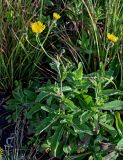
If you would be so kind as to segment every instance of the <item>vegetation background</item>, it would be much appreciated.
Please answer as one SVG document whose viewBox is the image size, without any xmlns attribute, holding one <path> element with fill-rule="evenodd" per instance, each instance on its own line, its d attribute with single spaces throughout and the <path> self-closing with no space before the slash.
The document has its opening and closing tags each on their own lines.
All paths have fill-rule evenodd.
<svg viewBox="0 0 123 160">
<path fill-rule="evenodd" d="M 1 102 L 0 104 L 8 113 L 6 117 L 4 113 L 0 115 L 1 119 L 7 120 L 8 124 L 0 127 L 1 135 L 1 139 L 6 139 L 0 150 L 1 159 L 10 160 L 19 160 L 23 159 L 30 160 L 58 159 L 71 160 L 80 160 L 84 159 L 93 160 L 108 160 L 123 159 L 123 124 L 122 120 L 123 98 L 123 10 L 123 0 L 60 0 L 5 0 L 0 2 L 0 90 Z M 8 131 L 7 137 L 4 137 L 3 133 L 7 132 L 6 128 L 10 126 L 12 126 L 12 131 Z"/>
</svg>

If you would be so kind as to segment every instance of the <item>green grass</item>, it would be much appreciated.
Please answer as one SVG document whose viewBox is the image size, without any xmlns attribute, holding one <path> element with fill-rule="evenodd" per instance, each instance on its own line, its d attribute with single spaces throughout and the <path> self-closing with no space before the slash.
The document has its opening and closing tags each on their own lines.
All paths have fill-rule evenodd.
<svg viewBox="0 0 123 160">
<path fill-rule="evenodd" d="M 110 69 L 112 65 L 114 66 L 118 62 L 119 64 L 116 69 L 121 76 L 120 77 L 120 81 L 122 81 L 122 26 L 122 18 L 123 20 L 122 11 L 122 0 L 106 1 L 103 2 L 99 1 L 85 1 L 75 0 L 71 2 L 64 2 L 58 3 L 56 9 L 53 7 L 53 3 L 49 0 L 47 4 L 43 1 L 36 2 L 32 4 L 31 0 L 26 3 L 19 1 L 13 3 L 10 1 L 5 1 L 5 3 L 0 5 L 2 9 L 1 24 L 0 29 L 2 37 L 1 40 L 1 55 L 0 59 L 1 63 L 1 89 L 4 88 L 5 90 L 11 86 L 11 88 L 14 86 L 15 80 L 27 81 L 35 76 L 35 72 L 38 71 L 38 67 L 35 67 L 41 63 L 41 61 L 45 54 L 41 51 L 40 47 L 37 43 L 35 38 L 35 34 L 31 32 L 30 23 L 34 21 L 40 20 L 47 24 L 47 28 L 41 36 L 41 42 L 44 39 L 49 29 L 52 17 L 52 13 L 56 11 L 60 12 L 62 17 L 57 26 L 51 32 L 53 33 L 48 34 L 48 38 L 44 45 L 45 50 L 48 55 L 53 55 L 55 59 L 60 53 L 62 54 L 61 58 L 64 62 L 64 58 L 77 63 L 80 61 L 82 62 L 86 73 L 92 72 L 97 70 L 101 62 L 105 63 L 106 68 Z M 119 37 L 119 41 L 113 46 L 109 44 L 106 37 L 108 32 L 113 33 Z M 49 4 L 51 9 L 48 10 Z"/>
</svg>

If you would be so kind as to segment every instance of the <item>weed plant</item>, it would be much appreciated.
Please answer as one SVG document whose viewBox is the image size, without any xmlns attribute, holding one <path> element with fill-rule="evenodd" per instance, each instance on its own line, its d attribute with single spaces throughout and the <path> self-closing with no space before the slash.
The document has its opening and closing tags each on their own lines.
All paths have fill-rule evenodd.
<svg viewBox="0 0 123 160">
<path fill-rule="evenodd" d="M 110 160 L 122 157 L 123 147 L 123 124 L 122 120 L 123 98 L 123 54 L 122 50 L 123 40 L 123 4 L 122 0 L 69 0 L 40 0 L 32 1 L 10 0 L 0 1 L 0 31 L 1 35 L 0 42 L 0 90 L 12 92 L 11 97 L 7 102 L 5 107 L 13 112 L 7 119 L 15 124 L 14 142 L 12 152 L 9 150 L 5 155 L 9 157 L 13 156 L 13 160 L 18 159 L 23 155 L 26 160 L 31 159 L 36 159 L 37 153 L 46 154 L 50 157 L 55 157 L 61 159 L 79 160 L 83 159 L 94 160 Z M 25 152 L 20 153 L 24 147 Z M 29 137 L 24 141 L 25 136 Z M 27 134 L 23 131 L 27 129 Z M 30 153 L 28 150 L 30 147 Z"/>
</svg>

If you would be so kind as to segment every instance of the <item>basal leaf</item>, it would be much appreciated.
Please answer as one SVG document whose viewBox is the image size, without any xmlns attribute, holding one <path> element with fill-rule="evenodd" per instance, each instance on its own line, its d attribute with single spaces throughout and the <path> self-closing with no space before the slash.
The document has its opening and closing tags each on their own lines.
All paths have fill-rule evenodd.
<svg viewBox="0 0 123 160">
<path fill-rule="evenodd" d="M 104 157 L 102 158 L 105 160 L 117 160 L 118 154 L 116 151 L 114 151 L 110 153 Z"/>
<path fill-rule="evenodd" d="M 100 109 L 105 110 L 122 110 L 123 108 L 123 101 L 117 100 L 115 100 L 104 104 L 104 106 L 102 107 L 100 107 Z"/>
<path fill-rule="evenodd" d="M 58 127 L 57 127 L 53 136 L 52 135 L 51 144 L 51 149 L 53 153 L 53 154 L 56 158 L 57 154 L 57 150 L 60 143 L 61 138 L 63 133 L 63 126 L 62 125 Z"/>
<path fill-rule="evenodd" d="M 35 101 L 37 102 L 41 102 L 42 100 L 50 95 L 50 93 L 45 91 L 41 91 L 37 97 Z"/>
<path fill-rule="evenodd" d="M 20 102 L 23 103 L 25 102 L 24 95 L 21 87 L 19 87 L 15 89 L 12 93 L 13 97 Z"/>
<path fill-rule="evenodd" d="M 39 111 L 41 110 L 41 105 L 42 104 L 38 103 L 34 105 L 33 105 L 29 111 L 28 113 L 27 111 L 27 118 L 30 119 L 32 118 L 33 114 L 34 114 Z"/>
<path fill-rule="evenodd" d="M 120 136 L 123 137 L 123 123 L 121 119 L 119 111 L 118 113 L 117 111 L 115 115 L 116 123 L 116 127 Z"/>
<path fill-rule="evenodd" d="M 27 89 L 24 89 L 24 93 L 29 100 L 34 101 L 36 97 L 36 93 Z"/>
<path fill-rule="evenodd" d="M 48 117 L 47 117 L 40 122 L 39 123 L 39 124 L 36 128 L 36 134 L 40 134 L 41 133 L 50 127 L 53 123 L 57 121 L 59 117 L 57 116 L 54 117 L 52 116 Z"/>
<path fill-rule="evenodd" d="M 116 147 L 119 149 L 123 149 L 123 138 L 118 142 Z"/>
<path fill-rule="evenodd" d="M 108 96 L 117 95 L 121 95 L 122 94 L 123 96 L 123 92 L 119 91 L 121 90 L 113 89 L 104 89 L 106 90 L 102 90 L 100 94 L 101 97 L 103 95 Z"/>
<path fill-rule="evenodd" d="M 93 133 L 91 129 L 92 128 L 90 128 L 86 125 L 85 124 L 79 125 L 73 124 L 74 131 L 79 134 L 81 133 L 85 133 L 91 135 L 93 135 Z"/>
<path fill-rule="evenodd" d="M 116 137 L 117 136 L 117 132 L 115 128 L 114 127 L 102 122 L 100 122 L 100 125 L 102 125 L 104 129 L 110 133 L 113 137 Z"/>
</svg>

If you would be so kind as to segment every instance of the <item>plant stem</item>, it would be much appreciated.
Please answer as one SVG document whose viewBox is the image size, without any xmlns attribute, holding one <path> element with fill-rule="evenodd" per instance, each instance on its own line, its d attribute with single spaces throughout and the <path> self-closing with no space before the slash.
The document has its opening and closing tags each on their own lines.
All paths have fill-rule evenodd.
<svg viewBox="0 0 123 160">
<path fill-rule="evenodd" d="M 53 21 L 50 26 L 46 36 L 43 42 L 42 41 L 42 46 L 43 46 L 47 39 L 51 31 L 51 29 L 52 29 L 55 22 L 56 21 Z"/>
</svg>

